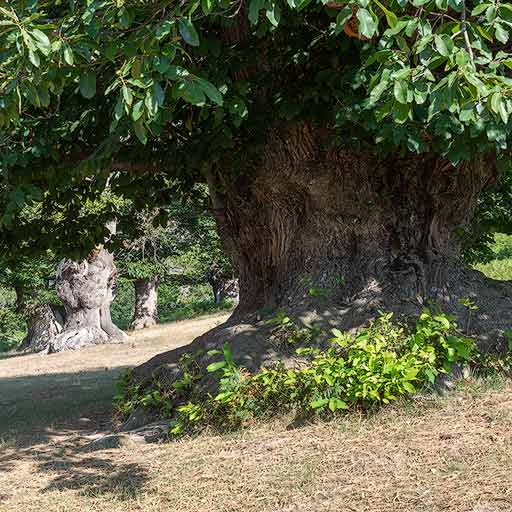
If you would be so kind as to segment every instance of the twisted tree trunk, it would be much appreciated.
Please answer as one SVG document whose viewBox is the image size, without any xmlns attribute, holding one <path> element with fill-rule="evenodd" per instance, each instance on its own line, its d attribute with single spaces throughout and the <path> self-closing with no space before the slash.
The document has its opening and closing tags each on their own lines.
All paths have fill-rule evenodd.
<svg viewBox="0 0 512 512">
<path fill-rule="evenodd" d="M 158 323 L 158 289 L 160 282 L 159 276 L 155 276 L 150 279 L 138 279 L 134 281 L 135 295 L 135 306 L 133 318 L 129 328 L 133 330 L 137 330 L 153 326 Z"/>
<path fill-rule="evenodd" d="M 22 343 L 20 348 L 36 352 L 48 350 L 49 345 L 54 338 L 62 331 L 62 320 L 52 305 L 48 304 L 32 304 L 26 300 L 25 293 L 21 287 L 16 287 L 17 303 L 18 310 L 24 317 L 27 327 L 27 334 Z"/>
<path fill-rule="evenodd" d="M 512 294 L 509 284 L 486 279 L 481 273 L 467 268 L 459 258 L 460 246 L 458 232 L 469 224 L 479 195 L 495 172 L 493 158 L 483 158 L 454 167 L 436 155 L 393 155 L 384 159 L 364 152 L 326 148 L 325 134 L 304 124 L 271 130 L 260 160 L 247 164 L 247 170 L 231 180 L 212 174 L 209 183 L 220 235 L 239 272 L 240 284 L 240 303 L 230 320 L 194 341 L 191 346 L 158 356 L 138 369 L 136 375 L 144 378 L 160 367 L 174 375 L 178 373 L 177 361 L 184 351 L 213 348 L 229 340 L 236 360 L 253 371 L 268 363 L 293 357 L 273 345 L 263 313 L 283 311 L 300 325 L 324 328 L 355 329 L 365 324 L 383 309 L 408 318 L 417 316 L 422 308 L 433 302 L 458 318 L 466 328 L 469 311 L 460 303 L 463 298 L 471 298 L 479 308 L 472 316 L 468 333 L 476 338 L 481 348 L 488 350 L 500 349 L 505 343 L 504 333 L 512 324 Z"/>
<path fill-rule="evenodd" d="M 61 261 L 57 269 L 57 281 L 56 286 L 57 292 L 64 304 L 66 319 L 61 333 L 51 341 L 48 352 L 55 352 L 79 348 L 85 345 L 124 341 L 128 336 L 113 324 L 110 313 L 110 306 L 114 297 L 117 273 L 112 254 L 101 246 L 92 251 L 89 258 L 78 263 L 68 260 Z"/>
</svg>

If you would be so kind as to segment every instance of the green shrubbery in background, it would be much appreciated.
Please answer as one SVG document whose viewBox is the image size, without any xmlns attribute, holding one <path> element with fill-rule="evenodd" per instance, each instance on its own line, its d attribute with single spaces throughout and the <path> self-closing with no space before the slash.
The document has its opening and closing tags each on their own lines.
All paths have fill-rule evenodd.
<svg viewBox="0 0 512 512">
<path fill-rule="evenodd" d="M 512 280 L 512 235 L 496 234 L 494 238 L 494 242 L 491 246 L 494 258 L 491 261 L 483 263 L 476 263 L 475 268 L 483 272 L 488 277 L 499 280 Z"/>
<path fill-rule="evenodd" d="M 0 352 L 6 351 L 16 347 L 22 342 L 26 334 L 25 323 L 23 317 L 17 312 L 16 303 L 16 295 L 14 290 L 0 287 Z"/>
<path fill-rule="evenodd" d="M 229 309 L 234 305 L 229 301 L 219 304 L 215 304 L 212 288 L 207 284 L 198 284 L 186 286 L 171 281 L 169 282 L 163 281 L 159 288 L 158 303 L 159 318 L 161 323 L 165 323 L 190 318 L 201 315 Z M 122 329 L 127 329 L 132 318 L 135 299 L 133 285 L 130 279 L 120 278 L 117 294 L 111 306 L 111 310 L 113 322 Z"/>
</svg>

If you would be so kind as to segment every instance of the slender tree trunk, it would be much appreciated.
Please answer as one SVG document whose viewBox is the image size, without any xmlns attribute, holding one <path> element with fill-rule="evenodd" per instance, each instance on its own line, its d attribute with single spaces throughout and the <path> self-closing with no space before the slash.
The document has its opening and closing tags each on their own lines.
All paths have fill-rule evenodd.
<svg viewBox="0 0 512 512">
<path fill-rule="evenodd" d="M 209 281 L 212 288 L 215 304 L 219 305 L 228 299 L 232 300 L 236 303 L 238 303 L 239 291 L 238 280 L 232 276 L 218 275 L 210 276 Z"/>
<path fill-rule="evenodd" d="M 248 168 L 231 180 L 216 174 L 209 175 L 209 186 L 220 235 L 238 271 L 240 282 L 240 303 L 229 321 L 197 339 L 191 346 L 158 356 L 136 370 L 136 375 L 146 377 L 158 368 L 179 375 L 176 362 L 185 350 L 208 350 L 230 340 L 234 357 L 250 370 L 295 356 L 280 352 L 272 343 L 266 315 L 283 311 L 298 324 L 322 328 L 326 332 L 335 327 L 344 330 L 357 329 L 383 311 L 393 311 L 397 317 L 413 318 L 431 302 L 457 317 L 466 330 L 468 311 L 460 302 L 465 298 L 473 299 L 479 309 L 473 313 L 468 331 L 485 350 L 501 349 L 506 343 L 504 333 L 512 324 L 512 292 L 509 284 L 486 279 L 481 273 L 467 268 L 460 260 L 459 232 L 470 224 L 478 196 L 495 173 L 494 158 L 483 158 L 454 167 L 436 155 L 393 155 L 383 159 L 365 152 L 330 149 L 323 133 L 303 124 L 271 130 L 260 160 L 246 163 Z"/>
<path fill-rule="evenodd" d="M 135 295 L 135 306 L 133 319 L 130 325 L 130 329 L 137 330 L 153 326 L 158 323 L 158 289 L 160 282 L 159 276 L 156 276 L 150 279 L 138 279 L 134 281 Z"/>
<path fill-rule="evenodd" d="M 52 340 L 48 352 L 55 352 L 72 349 L 76 349 L 86 345 L 126 340 L 127 335 L 113 324 L 110 313 L 110 306 L 115 294 L 117 271 L 114 263 L 112 254 L 101 246 L 91 252 L 89 258 L 78 263 L 73 261 L 65 260 L 60 263 L 57 270 L 57 281 L 56 286 L 57 292 L 64 304 L 66 318 L 62 333 Z"/>
<path fill-rule="evenodd" d="M 22 343 L 20 348 L 38 352 L 48 350 L 48 346 L 52 341 L 62 330 L 62 325 L 52 305 L 48 304 L 31 304 L 26 301 L 25 295 L 20 287 L 16 287 L 17 301 L 18 310 L 23 316 L 27 325 L 27 334 Z"/>
</svg>

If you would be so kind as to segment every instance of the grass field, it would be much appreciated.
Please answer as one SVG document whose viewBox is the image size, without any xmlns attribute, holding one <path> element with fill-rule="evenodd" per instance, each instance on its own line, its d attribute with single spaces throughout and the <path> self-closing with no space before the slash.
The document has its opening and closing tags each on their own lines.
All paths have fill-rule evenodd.
<svg viewBox="0 0 512 512">
<path fill-rule="evenodd" d="M 6 358 L 0 361 L 0 512 L 269 512 L 273 511 L 470 512 L 512 511 L 512 382 L 499 379 L 486 381 L 471 379 L 445 396 L 421 396 L 367 417 L 351 415 L 328 423 L 296 425 L 290 417 L 231 435 L 208 434 L 168 444 L 139 444 L 127 438 L 116 448 L 92 451 L 86 446 L 97 436 L 110 430 L 112 383 L 122 369 L 140 363 L 156 353 L 187 342 L 225 318 L 216 316 L 150 329 L 132 338 L 128 344 L 102 346 L 44 357 L 35 355 Z"/>
</svg>

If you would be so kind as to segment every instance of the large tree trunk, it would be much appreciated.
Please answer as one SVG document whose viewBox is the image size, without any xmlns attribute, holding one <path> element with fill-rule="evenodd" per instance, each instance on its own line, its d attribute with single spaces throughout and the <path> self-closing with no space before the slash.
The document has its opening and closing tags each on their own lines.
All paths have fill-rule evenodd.
<svg viewBox="0 0 512 512">
<path fill-rule="evenodd" d="M 20 348 L 26 350 L 37 352 L 48 350 L 49 345 L 54 338 L 62 331 L 62 323 L 57 311 L 51 304 L 32 304 L 27 301 L 24 292 L 20 287 L 16 287 L 17 301 L 17 306 L 18 310 L 24 317 L 27 327 L 27 334 L 22 343 Z"/>
<path fill-rule="evenodd" d="M 150 279 L 138 279 L 134 281 L 135 295 L 135 306 L 133 319 L 130 325 L 130 329 L 137 330 L 154 326 L 158 323 L 158 289 L 160 282 L 159 276 L 156 276 Z"/>
<path fill-rule="evenodd" d="M 85 345 L 124 341 L 128 336 L 111 322 L 110 307 L 114 297 L 117 273 L 112 254 L 101 246 L 90 253 L 89 258 L 78 263 L 68 260 L 61 261 L 57 269 L 57 281 L 56 286 L 57 292 L 64 304 L 66 319 L 61 333 L 51 341 L 48 352 L 55 352 L 79 348 Z"/>
<path fill-rule="evenodd" d="M 209 183 L 221 237 L 239 272 L 240 286 L 240 304 L 228 322 L 199 338 L 191 346 L 158 356 L 136 371 L 143 378 L 162 365 L 172 373 L 178 372 L 176 362 L 185 350 L 208 349 L 230 340 L 235 358 L 249 369 L 255 369 L 269 362 L 290 357 L 273 344 L 269 325 L 261 315 L 282 310 L 301 325 L 348 330 L 362 326 L 382 310 L 412 318 L 431 302 L 458 317 L 461 325 L 477 340 L 481 348 L 491 350 L 503 348 L 505 332 L 512 324 L 512 296 L 509 284 L 486 279 L 481 273 L 465 268 L 459 257 L 459 232 L 470 223 L 478 196 L 495 173 L 494 158 L 484 158 L 455 167 L 435 155 L 397 155 L 381 158 L 362 152 L 328 149 L 323 134 L 304 125 L 272 130 L 260 160 L 251 164 L 232 181 L 215 175 L 210 176 Z M 471 298 L 479 308 L 472 316 L 468 326 L 468 311 L 459 301 Z"/>
</svg>

